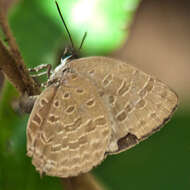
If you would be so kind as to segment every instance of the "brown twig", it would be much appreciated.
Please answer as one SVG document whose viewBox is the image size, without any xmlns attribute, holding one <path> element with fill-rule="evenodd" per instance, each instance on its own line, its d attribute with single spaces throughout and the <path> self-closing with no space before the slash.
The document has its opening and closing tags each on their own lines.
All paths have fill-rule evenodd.
<svg viewBox="0 0 190 190">
<path fill-rule="evenodd" d="M 25 65 L 17 45 L 14 37 L 13 36 L 8 23 L 5 12 L 3 8 L 3 0 L 0 0 L 0 23 L 2 30 L 4 33 L 6 37 L 10 50 L 10 52 L 5 46 L 1 40 L 0 41 L 0 68 L 12 83 L 18 90 L 21 94 L 27 93 L 29 95 L 35 95 L 40 93 L 40 90 L 38 86 L 35 82 L 30 76 L 28 71 Z"/>
<path fill-rule="evenodd" d="M 71 178 L 62 178 L 61 181 L 63 185 L 63 189 L 70 190 L 74 190 L 74 188 L 71 181 Z M 77 189 L 76 188 L 76 190 L 77 190 Z"/>
<path fill-rule="evenodd" d="M 10 29 L 7 18 L 6 13 L 4 6 L 4 1 L 2 0 L 0 0 L 0 23 L 2 30 L 4 33 L 6 37 L 6 39 L 10 48 L 10 50 L 13 55 L 13 56 L 16 60 L 16 62 L 22 62 L 20 63 L 24 64 L 24 62 L 21 55 L 15 39 Z"/>
<path fill-rule="evenodd" d="M 18 90 L 21 94 L 27 93 L 29 95 L 34 95 L 39 94 L 40 91 L 39 88 L 32 78 L 30 77 L 28 72 L 25 66 L 21 63 L 16 62 L 12 55 L 10 53 L 1 40 L 0 41 L 0 68 L 10 81 Z"/>
<path fill-rule="evenodd" d="M 101 185 L 100 184 L 97 180 L 92 174 L 88 173 L 86 174 L 84 174 L 76 177 L 68 178 L 63 178 L 62 181 L 63 184 L 65 189 L 68 190 L 105 190 L 105 188 Z"/>
</svg>

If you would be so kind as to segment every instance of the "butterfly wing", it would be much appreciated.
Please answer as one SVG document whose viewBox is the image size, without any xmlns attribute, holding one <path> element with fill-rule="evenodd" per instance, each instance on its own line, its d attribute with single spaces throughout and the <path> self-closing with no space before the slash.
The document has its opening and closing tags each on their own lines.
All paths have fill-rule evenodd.
<svg viewBox="0 0 190 190">
<path fill-rule="evenodd" d="M 50 176 L 67 177 L 75 176 L 87 172 L 100 163 L 104 158 L 106 149 L 110 141 L 111 136 L 110 123 L 108 115 L 100 98 L 97 93 L 96 89 L 88 80 L 84 79 L 77 75 L 71 73 L 66 75 L 63 83 L 57 87 L 53 84 L 44 91 L 42 93 L 36 102 L 28 123 L 27 131 L 28 141 L 28 152 L 32 159 L 33 164 L 40 173 L 45 173 Z M 33 123 L 37 114 L 42 120 L 37 131 L 31 133 L 34 127 Z M 41 112 L 41 103 L 47 95 L 48 97 L 48 111 L 45 107 L 46 112 Z M 54 89 L 53 95 L 49 98 L 50 89 Z M 33 141 L 29 139 L 32 133 Z"/>
<path fill-rule="evenodd" d="M 47 115 L 51 105 L 51 101 L 55 95 L 57 90 L 57 88 L 56 87 L 52 85 L 52 86 L 43 91 L 44 92 L 40 94 L 35 103 L 31 113 L 30 116 L 27 127 L 26 136 L 27 134 L 27 155 L 31 157 L 32 157 L 35 151 L 36 142 L 38 137 L 39 136 L 43 126 L 44 119 L 46 119 L 42 116 Z"/>
<path fill-rule="evenodd" d="M 163 83 L 154 77 L 126 63 L 113 59 L 105 57 L 89 57 L 71 61 L 70 65 L 74 72 L 79 73 L 84 77 L 89 79 L 98 90 L 100 96 L 103 101 L 108 113 L 111 124 L 112 134 L 110 143 L 107 152 L 109 154 L 117 153 L 125 150 L 135 145 L 152 134 L 153 133 L 161 128 L 171 116 L 176 108 L 178 100 L 177 95 Z"/>
</svg>

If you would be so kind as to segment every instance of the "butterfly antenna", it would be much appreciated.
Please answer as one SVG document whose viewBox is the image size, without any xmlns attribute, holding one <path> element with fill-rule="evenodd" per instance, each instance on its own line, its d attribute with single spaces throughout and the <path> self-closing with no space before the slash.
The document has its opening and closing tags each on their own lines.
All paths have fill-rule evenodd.
<svg viewBox="0 0 190 190">
<path fill-rule="evenodd" d="M 86 34 L 84 34 L 80 45 L 79 50 L 81 49 L 83 45 L 87 35 L 87 32 L 84 33 Z"/>
<path fill-rule="evenodd" d="M 55 1 L 57 8 L 58 11 L 62 21 L 66 30 L 70 40 L 72 48 L 74 49 L 74 44 L 70 33 L 64 20 L 59 6 L 57 2 L 58 1 Z"/>
</svg>

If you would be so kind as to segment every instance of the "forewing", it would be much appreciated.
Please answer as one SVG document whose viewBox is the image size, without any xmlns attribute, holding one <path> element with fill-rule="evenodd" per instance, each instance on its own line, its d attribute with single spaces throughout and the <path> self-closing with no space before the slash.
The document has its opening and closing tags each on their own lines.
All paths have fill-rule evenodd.
<svg viewBox="0 0 190 190">
<path fill-rule="evenodd" d="M 58 88 L 51 104 L 48 114 L 44 115 L 45 119 L 42 125 L 40 135 L 35 144 L 35 149 L 32 160 L 36 168 L 40 173 L 45 172 L 48 176 L 69 177 L 78 175 L 87 172 L 102 161 L 104 158 L 106 149 L 110 141 L 111 133 L 109 119 L 103 103 L 97 93 L 97 89 L 88 81 L 74 74 L 67 74 L 63 82 Z"/>
<path fill-rule="evenodd" d="M 128 64 L 114 59 L 103 57 L 91 57 L 89 58 L 84 58 L 72 61 L 70 64 L 74 71 L 89 79 L 99 90 L 99 95 L 102 99 L 109 114 L 109 118 L 111 122 L 112 134 L 111 140 L 108 149 L 108 154 L 121 152 L 135 145 L 161 128 L 166 121 L 170 118 L 176 107 L 178 99 L 175 93 L 171 90 L 163 83 L 158 80 L 154 77 Z"/>
</svg>

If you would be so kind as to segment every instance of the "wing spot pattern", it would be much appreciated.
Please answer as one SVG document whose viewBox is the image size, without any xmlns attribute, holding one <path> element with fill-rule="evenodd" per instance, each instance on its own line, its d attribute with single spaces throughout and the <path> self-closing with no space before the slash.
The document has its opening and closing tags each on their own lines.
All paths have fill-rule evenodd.
<svg viewBox="0 0 190 190">
<path fill-rule="evenodd" d="M 78 88 L 76 89 L 76 93 L 81 95 L 84 94 L 85 90 L 84 92 L 84 89 Z"/>
<path fill-rule="evenodd" d="M 60 104 L 59 100 L 55 100 L 53 105 L 54 105 L 55 108 L 59 108 Z"/>
<path fill-rule="evenodd" d="M 70 94 L 69 92 L 65 92 L 62 97 L 64 99 L 69 99 L 71 95 Z"/>
<path fill-rule="evenodd" d="M 127 103 L 125 106 L 125 109 L 126 113 L 130 113 L 131 112 L 133 108 L 131 104 Z"/>
<path fill-rule="evenodd" d="M 152 78 L 150 78 L 148 83 L 145 88 L 147 88 L 145 89 L 149 92 L 153 89 L 154 83 L 154 79 Z"/>
<path fill-rule="evenodd" d="M 75 74 L 71 74 L 71 79 L 74 80 L 78 79 L 78 76 Z"/>
<path fill-rule="evenodd" d="M 149 80 L 147 84 L 146 84 L 144 88 L 142 88 L 138 93 L 142 99 L 143 98 L 147 95 L 148 91 L 149 92 L 153 89 L 154 83 L 154 79 L 153 78 L 149 78 Z"/>
<path fill-rule="evenodd" d="M 81 127 L 83 126 L 81 126 L 82 122 L 81 118 L 79 118 L 81 117 L 77 118 L 73 121 L 75 122 L 69 123 L 71 124 L 64 125 L 64 129 L 66 132 L 73 131 L 78 128 Z"/>
<path fill-rule="evenodd" d="M 89 120 L 89 121 L 85 127 L 85 131 L 88 132 L 94 131 L 96 126 L 93 124 L 92 120 Z"/>
<path fill-rule="evenodd" d="M 55 114 L 50 114 L 50 116 L 49 116 L 47 121 L 52 124 L 53 124 L 58 121 L 59 121 L 59 116 L 53 115 Z"/>
<path fill-rule="evenodd" d="M 50 102 L 45 98 L 42 98 L 40 101 L 40 106 L 43 107 Z"/>
<path fill-rule="evenodd" d="M 145 125 L 146 123 L 146 121 L 142 119 L 139 121 L 139 124 L 141 127 Z"/>
<path fill-rule="evenodd" d="M 121 84 L 117 91 L 117 93 L 119 96 L 124 95 L 128 93 L 130 89 L 130 85 L 131 87 L 130 83 L 126 84 L 128 83 L 124 80 L 122 80 Z"/>
<path fill-rule="evenodd" d="M 86 105 L 89 107 L 94 107 L 95 106 L 95 102 L 94 98 L 91 99 L 86 102 Z"/>
<path fill-rule="evenodd" d="M 143 109 L 144 108 L 146 104 L 145 100 L 141 99 L 141 100 L 137 102 L 136 107 L 138 109 Z"/>
<path fill-rule="evenodd" d="M 95 74 L 95 70 L 94 69 L 87 72 L 89 73 L 89 74 L 93 76 Z"/>
<path fill-rule="evenodd" d="M 87 140 L 87 136 L 85 135 L 83 135 L 78 139 L 79 145 L 86 144 L 88 139 Z"/>
<path fill-rule="evenodd" d="M 161 98 L 165 99 L 167 97 L 167 93 L 168 92 L 164 91 L 160 93 Z"/>
<path fill-rule="evenodd" d="M 111 74 L 107 74 L 104 78 L 102 82 L 102 85 L 105 87 L 109 86 L 111 83 L 113 79 L 113 75 Z"/>
<path fill-rule="evenodd" d="M 51 150 L 53 152 L 57 152 L 61 151 L 62 145 L 60 144 L 54 144 L 56 145 L 52 145 Z"/>
<path fill-rule="evenodd" d="M 53 140 L 54 136 L 55 135 L 53 135 L 48 138 L 45 134 L 45 133 L 42 132 L 40 135 L 40 138 L 43 144 L 47 144 L 51 142 Z"/>
<path fill-rule="evenodd" d="M 79 146 L 78 140 L 77 142 L 72 142 L 74 143 L 71 142 L 68 144 L 70 149 L 77 149 Z"/>
<path fill-rule="evenodd" d="M 126 110 L 124 110 L 120 111 L 116 116 L 116 119 L 120 122 L 124 121 L 126 119 L 127 115 L 125 111 Z"/>
<path fill-rule="evenodd" d="M 42 122 L 42 118 L 40 114 L 38 113 L 36 113 L 33 118 L 32 122 L 38 126 L 40 126 Z"/>
<path fill-rule="evenodd" d="M 68 106 L 65 111 L 65 112 L 69 115 L 73 114 L 75 110 L 75 106 L 73 105 L 69 106 Z"/>
<path fill-rule="evenodd" d="M 107 122 L 104 116 L 99 116 L 101 117 L 97 117 L 94 121 L 95 125 L 105 125 Z"/>
</svg>

